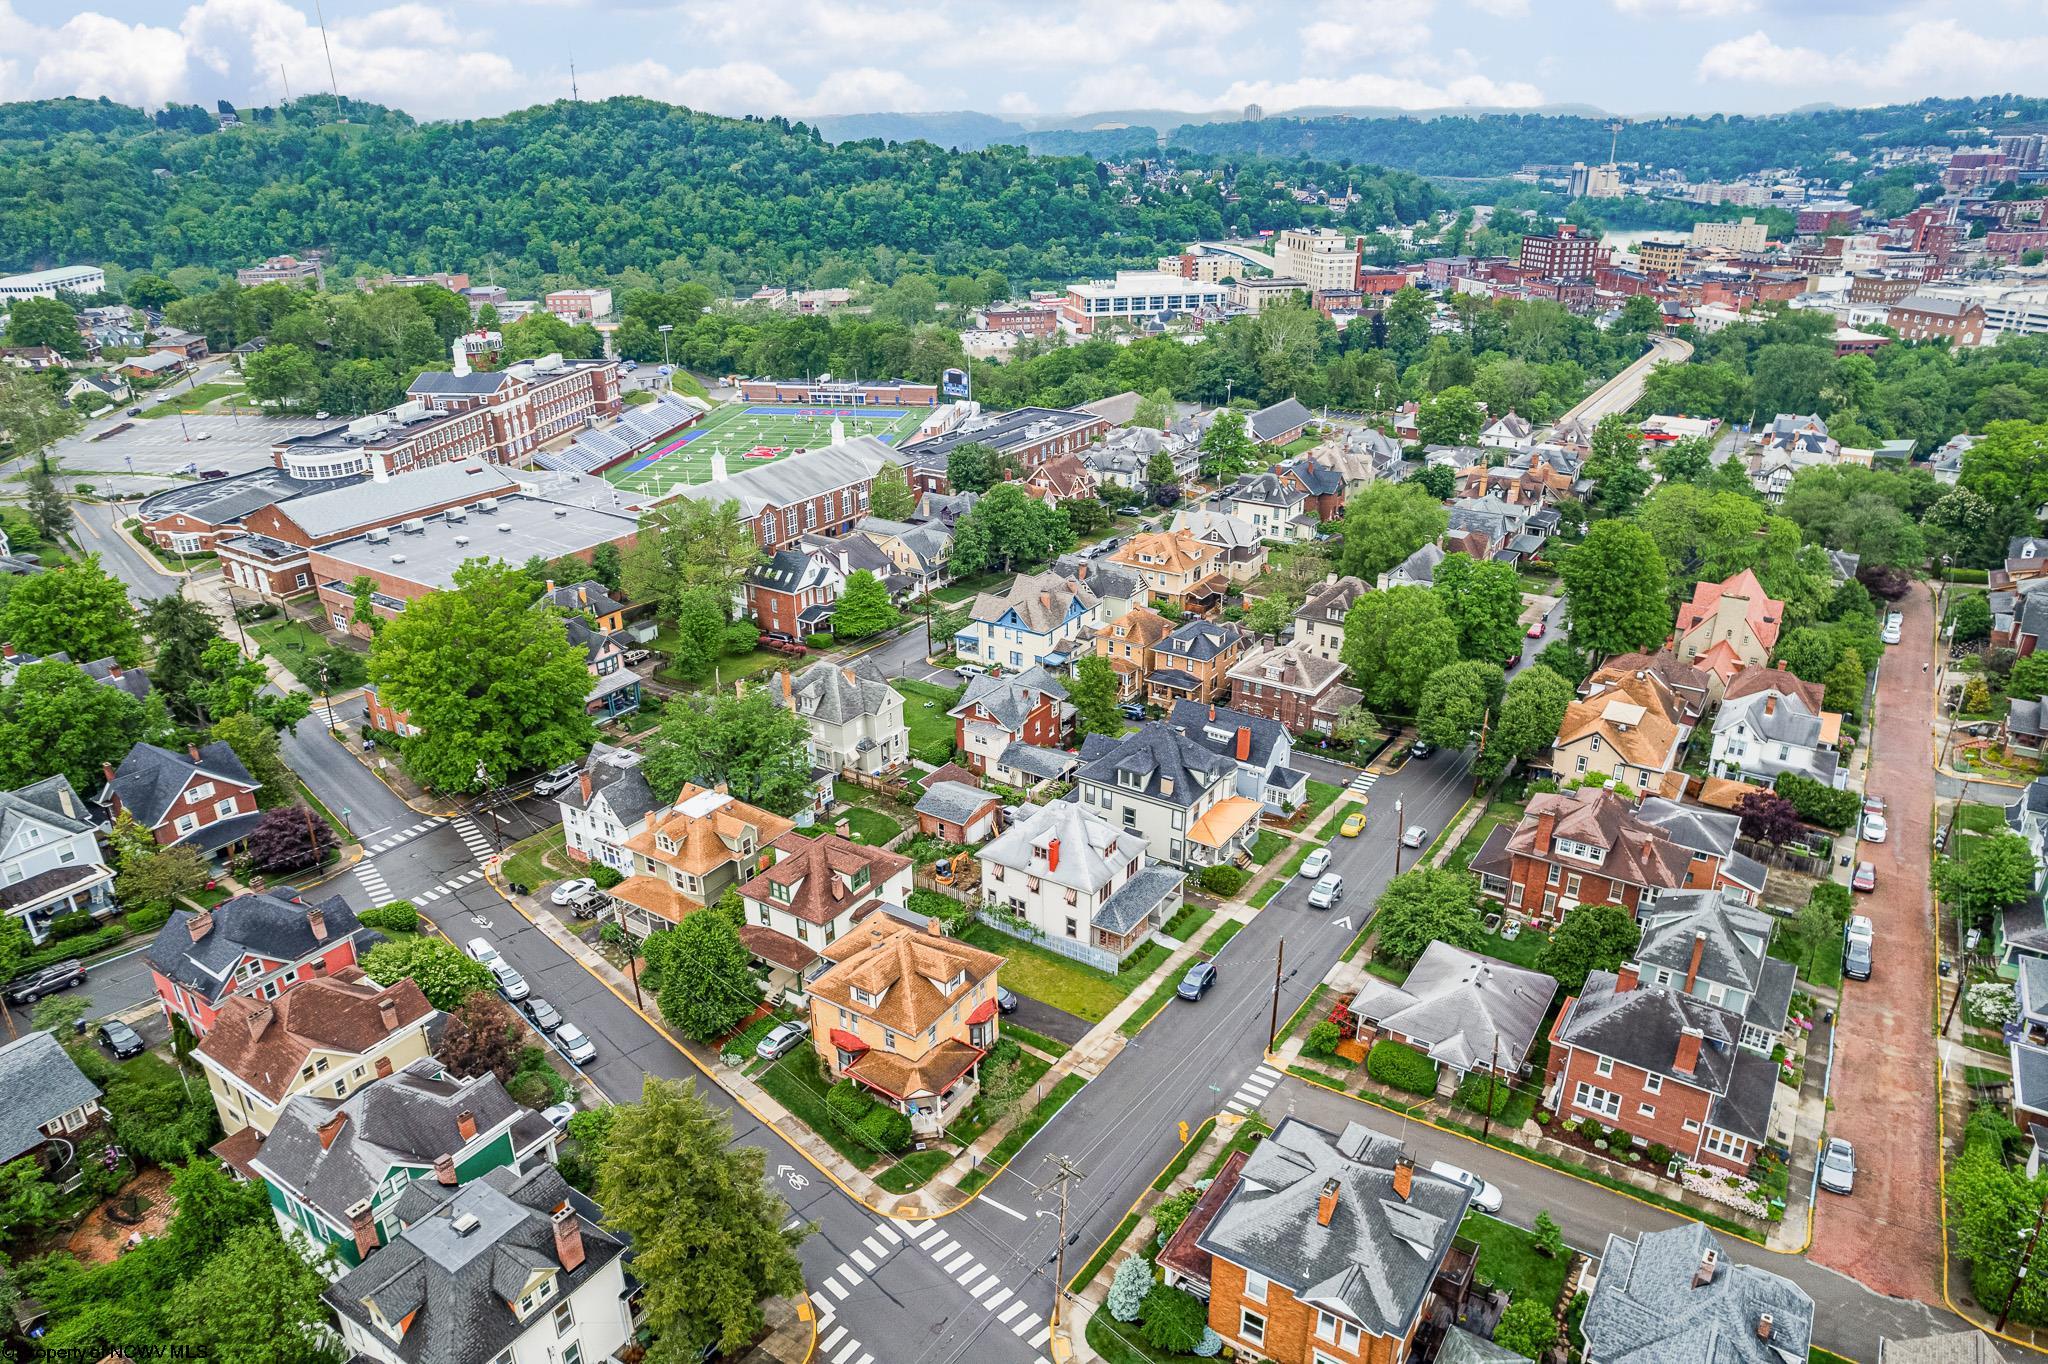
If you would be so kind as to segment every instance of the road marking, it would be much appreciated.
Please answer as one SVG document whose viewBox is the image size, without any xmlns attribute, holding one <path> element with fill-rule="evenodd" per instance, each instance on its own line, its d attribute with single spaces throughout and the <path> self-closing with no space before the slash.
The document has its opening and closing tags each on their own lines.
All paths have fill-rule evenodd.
<svg viewBox="0 0 2048 1364">
<path fill-rule="evenodd" d="M 1025 1305 L 1022 1299 L 1017 1299 L 1012 1302 L 998 1314 L 998 1320 L 1006 1324 L 1020 1312 L 1024 1310 Z"/>
<path fill-rule="evenodd" d="M 1045 1348 L 1050 1338 L 1050 1328 L 1040 1330 L 1038 1334 L 1030 1339 L 1030 1344 L 1035 1348 Z"/>
<path fill-rule="evenodd" d="M 834 1348 L 847 1334 L 846 1328 L 838 1327 L 822 1340 L 820 1348 L 828 1352 Z"/>
<path fill-rule="evenodd" d="M 847 1364 L 860 1350 L 859 1341 L 849 1341 L 839 1353 L 833 1357 L 836 1364 Z"/>
<path fill-rule="evenodd" d="M 359 863 L 355 870 L 355 875 L 359 882 L 375 901 L 381 904 L 389 901 L 393 898 L 388 884 L 381 872 L 373 863 Z"/>
<path fill-rule="evenodd" d="M 889 1244 L 900 1244 L 902 1238 L 891 1225 L 885 1223 L 877 1225 L 877 1231 Z"/>
<path fill-rule="evenodd" d="M 985 1196 L 980 1201 L 983 1206 L 993 1208 L 1010 1216 L 1017 1220 L 1024 1221 L 1029 1220 L 1024 1215 L 1009 1208 Z"/>
<path fill-rule="evenodd" d="M 1256 1073 L 1262 1075 L 1270 1077 L 1276 1081 L 1280 1078 L 1282 1073 L 1266 1065 L 1262 1065 L 1257 1068 Z"/>
<path fill-rule="evenodd" d="M 836 1272 L 844 1278 L 849 1289 L 863 1281 L 863 1276 L 849 1264 L 842 1263 Z"/>
<path fill-rule="evenodd" d="M 978 1299 L 1000 1284 L 1000 1278 L 992 1272 L 987 1275 L 985 1280 L 978 1285 L 970 1286 L 970 1293 Z"/>
<path fill-rule="evenodd" d="M 856 1364 L 873 1364 L 873 1355 L 864 1353 Z"/>
<path fill-rule="evenodd" d="M 958 1243 L 952 1241 L 942 1234 L 939 1239 L 929 1244 L 926 1248 L 935 1260 L 941 1260 L 950 1254 L 953 1250 L 958 1248 Z"/>
<path fill-rule="evenodd" d="M 879 1241 L 874 1237 L 870 1236 L 864 1240 L 863 1244 L 878 1259 L 885 1258 L 890 1252 L 887 1246 Z"/>
<path fill-rule="evenodd" d="M 954 1274 L 956 1278 L 961 1277 L 954 1272 L 961 1266 L 973 1260 L 972 1252 L 963 1251 L 958 1257 L 943 1266 L 948 1274 Z"/>
<path fill-rule="evenodd" d="M 1242 1116 L 1246 1111 L 1245 1106 L 1234 1098 L 1228 1102 L 1224 1106 L 1227 1110 Z"/>
<path fill-rule="evenodd" d="M 1240 1087 L 1240 1092 L 1247 1090 L 1263 1093 L 1270 1091 L 1276 1081 L 1255 1075 L 1246 1079 Z"/>
<path fill-rule="evenodd" d="M 875 1263 L 860 1251 L 856 1249 L 849 1252 L 852 1261 L 860 1266 L 865 1273 L 872 1275 L 875 1269 Z"/>
<path fill-rule="evenodd" d="M 844 1301 L 848 1296 L 847 1290 L 841 1288 L 835 1280 L 827 1278 L 823 1286 L 833 1294 L 839 1301 Z"/>
<path fill-rule="evenodd" d="M 801 1215 L 793 1217 L 783 1225 L 783 1230 L 790 1230 L 803 1223 L 804 1219 Z"/>
<path fill-rule="evenodd" d="M 1043 1320 L 1035 1313 L 1028 1313 L 1010 1325 L 1013 1333 L 1020 1337 L 1025 1337 L 1030 1332 L 1043 1324 Z M 1043 1341 L 1033 1341 L 1034 1344 L 1042 1345 Z"/>
<path fill-rule="evenodd" d="M 986 1300 L 982 1305 L 992 1311 L 1014 1295 L 1005 1287 Z M 1021 1303 L 1012 1303 L 1014 1307 Z"/>
</svg>

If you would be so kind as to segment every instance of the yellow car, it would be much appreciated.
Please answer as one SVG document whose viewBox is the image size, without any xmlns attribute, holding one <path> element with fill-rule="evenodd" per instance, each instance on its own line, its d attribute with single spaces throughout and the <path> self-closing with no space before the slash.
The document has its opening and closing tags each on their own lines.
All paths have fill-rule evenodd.
<svg viewBox="0 0 2048 1364">
<path fill-rule="evenodd" d="M 1346 837 L 1356 837 L 1366 828 L 1367 818 L 1365 811 L 1356 811 L 1346 817 L 1339 832 Z"/>
</svg>

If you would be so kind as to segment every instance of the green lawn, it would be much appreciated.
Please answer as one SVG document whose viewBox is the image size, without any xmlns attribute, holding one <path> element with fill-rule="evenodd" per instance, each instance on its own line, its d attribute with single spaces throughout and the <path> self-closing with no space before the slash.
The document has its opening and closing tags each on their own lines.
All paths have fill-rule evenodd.
<svg viewBox="0 0 2048 1364">
<path fill-rule="evenodd" d="M 665 667 L 657 669 L 656 677 L 672 685 L 688 689 L 703 689 L 715 686 L 729 689 L 733 683 L 787 667 L 799 672 L 809 661 L 758 649 L 745 654 L 720 657 L 716 664 L 714 673 L 702 678 L 688 678 Z M 648 647 L 672 656 L 679 642 L 673 631 L 663 631 Z"/>
<path fill-rule="evenodd" d="M 954 1158 L 956 1153 L 947 1146 L 934 1146 L 922 1151 L 913 1152 L 877 1175 L 876 1182 L 887 1192 L 898 1194 L 909 1193 L 921 1187 Z"/>
<path fill-rule="evenodd" d="M 1064 1043 L 1011 1022 L 1004 1021 L 1001 1026 L 1001 1033 L 1024 1046 L 1041 1052 L 1047 1056 L 1056 1059 L 1064 1055 L 1070 1048 Z"/>
<path fill-rule="evenodd" d="M 760 1086 L 836 1151 L 863 1170 L 876 1160 L 877 1152 L 868 1147 L 833 1115 L 826 1103 L 827 1086 L 816 1054 L 808 1045 L 787 1054 L 757 1078 Z"/>
<path fill-rule="evenodd" d="M 935 765 L 942 765 L 951 758 L 955 746 L 956 722 L 946 712 L 958 700 L 954 689 L 898 678 L 891 683 L 904 697 L 903 715 L 909 733 L 912 756 Z"/>
<path fill-rule="evenodd" d="M 313 676 L 300 679 L 311 685 L 318 685 L 318 669 L 307 667 L 306 659 L 316 658 L 332 647 L 328 638 L 316 630 L 296 620 L 275 618 L 243 626 L 249 638 L 296 677 L 304 670 Z"/>
<path fill-rule="evenodd" d="M 180 388 L 175 391 L 157 390 L 163 397 L 157 405 L 145 408 L 141 415 L 145 419 L 167 418 L 184 413 L 196 412 L 208 403 L 232 394 L 240 397 L 245 393 L 242 383 L 209 382 L 189 388 Z M 242 406 L 250 406 L 245 401 Z"/>
<path fill-rule="evenodd" d="M 1975 834 L 1996 834 L 2006 831 L 2004 808 L 1992 805 L 1966 804 L 1961 806 L 1956 816 L 1956 824 L 1959 829 Z"/>
<path fill-rule="evenodd" d="M 970 1194 L 979 1190 L 1058 1113 L 1065 1103 L 1087 1083 L 1086 1077 L 1071 1073 L 1061 1079 L 1031 1111 L 1028 1115 L 1011 1129 L 988 1155 L 981 1166 L 969 1172 L 958 1184 L 962 1194 Z"/>
<path fill-rule="evenodd" d="M 1511 941 L 1496 934 L 1485 934 L 1478 950 L 1485 955 L 1530 969 L 1537 969 L 1537 958 L 1548 941 L 1548 934 L 1525 926 L 1518 937 Z"/>
<path fill-rule="evenodd" d="M 897 821 L 875 810 L 856 805 L 848 807 L 842 814 L 849 824 L 852 841 L 870 846 L 882 846 L 899 835 L 903 826 Z"/>
<path fill-rule="evenodd" d="M 1207 907 L 1188 904 L 1168 921 L 1161 930 L 1166 936 L 1185 942 L 1213 917 L 1216 911 Z"/>
<path fill-rule="evenodd" d="M 1289 845 L 1290 841 L 1284 836 L 1271 830 L 1261 830 L 1250 851 L 1251 858 L 1255 864 L 1263 865 L 1269 862 Z"/>
<path fill-rule="evenodd" d="M 1222 925 L 1201 944 L 1199 951 L 1205 955 L 1213 957 L 1239 932 L 1245 927 L 1244 921 L 1233 919 Z"/>
<path fill-rule="evenodd" d="M 1806 944 L 1790 925 L 1783 925 L 1773 937 L 1768 950 L 1771 956 L 1794 963 L 1801 978 L 1810 984 L 1838 989 L 1842 986 L 1843 939 L 1840 932 L 1825 933 L 1812 953 L 1810 962 Z"/>
<path fill-rule="evenodd" d="M 1305 783 L 1306 796 L 1305 801 L 1306 814 L 1298 827 L 1306 829 L 1312 825 L 1316 817 L 1340 796 L 1344 788 L 1312 779 Z"/>
<path fill-rule="evenodd" d="M 1480 1245 L 1475 1276 L 1482 1282 L 1517 1296 L 1532 1295 L 1548 1305 L 1554 1304 L 1562 1292 L 1571 1258 L 1568 1251 L 1553 1260 L 1538 1251 L 1532 1232 L 1474 1211 L 1466 1215 L 1458 1233 Z"/>
<path fill-rule="evenodd" d="M 980 592 L 999 590 L 1014 578 L 1014 574 L 991 570 L 965 577 L 944 588 L 935 590 L 931 595 L 937 600 L 952 603 L 959 603 L 968 601 Z"/>
<path fill-rule="evenodd" d="M 566 833 L 558 826 L 511 845 L 501 871 L 502 879 L 537 889 L 546 882 L 568 876 L 569 872 L 552 870 L 543 863 L 543 858 L 551 853 L 559 853 L 566 845 Z"/>
<path fill-rule="evenodd" d="M 1465 871 L 1494 828 L 1503 824 L 1513 824 L 1518 822 L 1523 812 L 1523 806 L 1514 802 L 1498 800 L 1489 804 L 1487 809 L 1446 861 L 1446 867 L 1451 870 Z"/>
<path fill-rule="evenodd" d="M 1101 1021 L 1169 952 L 1162 944 L 1149 944 L 1132 955 L 1118 975 L 1110 975 L 976 921 L 960 935 L 963 941 L 1006 958 L 1000 974 L 1003 982 L 1020 993 L 1073 1014 L 1092 1023 Z"/>
</svg>

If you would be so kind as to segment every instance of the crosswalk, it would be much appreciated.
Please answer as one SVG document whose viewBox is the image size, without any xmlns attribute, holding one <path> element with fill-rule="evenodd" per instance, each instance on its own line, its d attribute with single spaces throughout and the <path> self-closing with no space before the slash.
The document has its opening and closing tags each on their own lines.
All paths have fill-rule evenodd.
<svg viewBox="0 0 2048 1364">
<path fill-rule="evenodd" d="M 355 869 L 355 875 L 359 882 L 375 904 L 382 905 L 390 902 L 393 898 L 389 885 L 379 869 L 373 863 L 365 861 L 358 864 Z"/>
<path fill-rule="evenodd" d="M 1346 789 L 1347 796 L 1362 797 L 1369 793 L 1380 779 L 1380 774 L 1368 771 L 1359 773 L 1348 785 Z"/>
<path fill-rule="evenodd" d="M 472 821 L 464 817 L 457 817 L 452 821 L 452 825 L 472 855 L 480 861 L 484 860 L 494 855 L 496 851 L 490 838 L 483 833 Z"/>
<path fill-rule="evenodd" d="M 390 848 L 409 841 L 447 822 L 447 816 L 436 816 L 421 821 L 365 847 L 365 857 L 371 857 Z"/>
<path fill-rule="evenodd" d="M 415 904 L 423 906 L 445 896 L 452 895 L 464 887 L 484 879 L 484 872 L 480 869 L 475 869 L 451 879 L 414 897 Z"/>
<path fill-rule="evenodd" d="M 1046 1350 L 1050 1339 L 1050 1328 L 1039 1314 L 1028 1309 L 1017 1295 L 947 1233 L 941 1223 L 890 1218 L 896 1229 L 966 1290 L 971 1297 L 1015 1335 L 1035 1349 Z"/>
<path fill-rule="evenodd" d="M 1247 1078 L 1233 1096 L 1224 1106 L 1227 1111 L 1240 1115 L 1255 1111 L 1270 1093 L 1281 1077 L 1281 1072 L 1267 1065 L 1261 1065 Z"/>
</svg>

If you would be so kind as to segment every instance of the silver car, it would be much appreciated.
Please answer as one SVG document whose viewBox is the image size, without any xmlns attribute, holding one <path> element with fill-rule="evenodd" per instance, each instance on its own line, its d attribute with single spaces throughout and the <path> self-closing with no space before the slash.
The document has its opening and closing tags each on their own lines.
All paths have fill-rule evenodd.
<svg viewBox="0 0 2048 1364">
<path fill-rule="evenodd" d="M 1339 874 L 1332 873 L 1322 876 L 1312 890 L 1307 902 L 1311 908 L 1324 909 L 1331 908 L 1342 898 L 1344 887 L 1343 879 Z"/>
<path fill-rule="evenodd" d="M 568 1059 L 579 1065 L 586 1064 L 595 1058 L 595 1046 L 584 1032 L 573 1023 L 563 1022 L 554 1033 L 555 1041 Z"/>
<path fill-rule="evenodd" d="M 1404 846 L 1411 848 L 1420 848 L 1428 841 L 1429 835 L 1427 829 L 1420 825 L 1411 825 L 1406 828 L 1402 835 L 1401 841 Z"/>
<path fill-rule="evenodd" d="M 1822 1150 L 1819 1165 L 1819 1183 L 1823 1189 L 1848 1196 L 1853 1190 L 1856 1167 L 1853 1146 L 1847 1139 L 1835 1137 L 1828 1139 Z"/>
<path fill-rule="evenodd" d="M 809 1035 L 809 1024 L 801 1020 L 791 1020 L 778 1025 L 763 1037 L 757 1045 L 756 1054 L 760 1059 L 775 1060 L 792 1050 Z"/>
<path fill-rule="evenodd" d="M 530 987 L 521 974 L 507 962 L 500 959 L 488 964 L 496 979 L 498 987 L 507 999 L 516 1002 L 526 998 L 530 993 Z"/>
</svg>

